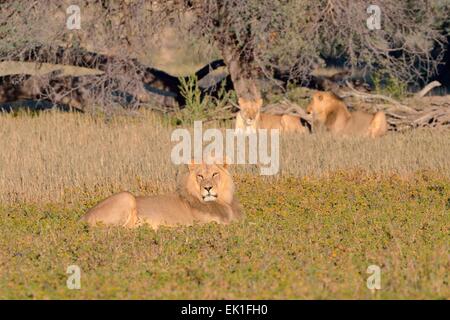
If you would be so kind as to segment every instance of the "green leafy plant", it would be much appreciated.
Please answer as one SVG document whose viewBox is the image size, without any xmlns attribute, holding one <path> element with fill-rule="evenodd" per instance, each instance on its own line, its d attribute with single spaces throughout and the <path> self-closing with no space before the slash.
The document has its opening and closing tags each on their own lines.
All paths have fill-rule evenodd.
<svg viewBox="0 0 450 320">
<path fill-rule="evenodd" d="M 180 80 L 180 91 L 186 102 L 184 108 L 177 110 L 172 117 L 176 125 L 189 125 L 196 121 L 224 120 L 232 117 L 231 111 L 232 105 L 236 100 L 236 95 L 234 91 L 227 91 L 225 87 L 225 82 L 222 81 L 216 97 L 208 95 L 202 93 L 196 76 L 191 76 L 187 78 L 181 77 Z"/>
<path fill-rule="evenodd" d="M 375 72 L 372 76 L 372 80 L 374 87 L 376 93 L 382 94 L 398 99 L 403 98 L 407 93 L 407 84 L 396 77 L 382 71 L 378 71 L 380 72 Z"/>
</svg>

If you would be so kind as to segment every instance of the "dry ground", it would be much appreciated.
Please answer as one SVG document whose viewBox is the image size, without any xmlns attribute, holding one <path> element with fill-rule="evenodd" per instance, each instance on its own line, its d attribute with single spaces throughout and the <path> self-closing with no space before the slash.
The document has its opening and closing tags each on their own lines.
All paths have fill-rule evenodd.
<svg viewBox="0 0 450 320">
<path fill-rule="evenodd" d="M 450 132 L 421 130 L 389 135 L 375 141 L 364 139 L 335 139 L 327 135 L 283 138 L 281 152 L 281 173 L 276 177 L 261 178 L 253 166 L 237 166 L 233 168 L 237 183 L 237 192 L 246 213 L 245 220 L 229 226 L 212 225 L 154 231 L 144 227 L 136 230 L 89 228 L 77 221 L 87 208 L 103 197 L 124 189 L 139 194 L 173 191 L 176 168 L 170 161 L 170 122 L 147 113 L 134 117 L 101 118 L 52 111 L 33 115 L 0 115 L 0 298 L 428 298 L 437 299 L 450 298 L 449 282 L 450 170 Z M 366 269 L 371 263 L 382 267 L 382 289 L 374 293 L 366 288 Z M 80 265 L 82 272 L 82 290 L 67 290 L 65 269 L 72 264 Z"/>
</svg>

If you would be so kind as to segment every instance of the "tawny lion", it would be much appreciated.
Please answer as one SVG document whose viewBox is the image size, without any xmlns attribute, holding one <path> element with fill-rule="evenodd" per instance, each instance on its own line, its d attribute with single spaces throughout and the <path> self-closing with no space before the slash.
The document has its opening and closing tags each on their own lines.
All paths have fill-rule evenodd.
<svg viewBox="0 0 450 320">
<path fill-rule="evenodd" d="M 256 132 L 257 129 L 278 129 L 283 132 L 305 133 L 309 132 L 308 128 L 302 125 L 302 122 L 300 117 L 289 115 L 274 115 L 260 112 L 263 103 L 262 99 L 256 99 L 255 101 L 239 98 L 238 103 L 239 101 L 240 110 L 236 117 L 235 128 L 237 132 L 241 131 L 247 133 Z"/>
<path fill-rule="evenodd" d="M 203 164 L 188 164 L 188 172 L 182 175 L 178 182 L 178 190 L 172 194 L 143 197 L 137 197 L 127 192 L 118 193 L 102 201 L 85 214 L 81 219 L 92 225 L 99 223 L 110 225 L 123 226 L 132 228 L 145 223 L 156 229 L 161 226 L 191 225 L 195 223 L 201 223 L 216 222 L 222 224 L 226 224 L 238 219 L 242 216 L 239 202 L 234 195 L 235 187 L 233 181 L 226 164 Z"/>
<path fill-rule="evenodd" d="M 341 98 L 330 92 L 317 92 L 313 95 L 311 103 L 307 106 L 307 113 L 312 114 L 313 122 L 313 127 L 316 132 L 324 129 L 336 135 L 352 136 L 356 135 L 367 136 L 374 138 L 384 135 L 387 131 L 387 123 L 385 113 L 381 111 L 374 114 L 370 114 L 362 111 L 350 112 Z"/>
</svg>

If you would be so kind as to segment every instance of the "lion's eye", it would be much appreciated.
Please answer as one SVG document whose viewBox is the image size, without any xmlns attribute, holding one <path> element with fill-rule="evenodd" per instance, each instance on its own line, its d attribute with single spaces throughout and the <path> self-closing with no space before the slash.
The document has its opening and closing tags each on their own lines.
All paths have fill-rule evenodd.
<svg viewBox="0 0 450 320">
<path fill-rule="evenodd" d="M 199 180 L 203 180 L 203 176 L 201 175 L 197 175 L 197 177 Z"/>
<path fill-rule="evenodd" d="M 214 172 L 212 176 L 214 177 L 212 178 L 217 177 L 219 176 L 219 175 L 218 171 L 217 173 L 216 171 L 215 174 Z"/>
</svg>

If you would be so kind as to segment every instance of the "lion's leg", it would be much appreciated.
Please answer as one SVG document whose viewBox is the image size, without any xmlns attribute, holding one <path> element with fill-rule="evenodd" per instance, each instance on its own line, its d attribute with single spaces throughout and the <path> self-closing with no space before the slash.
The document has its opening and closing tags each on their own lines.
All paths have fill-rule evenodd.
<svg viewBox="0 0 450 320">
<path fill-rule="evenodd" d="M 388 127 L 386 117 L 384 112 L 380 111 L 374 115 L 374 116 L 369 127 L 369 135 L 372 139 L 373 138 L 379 137 L 385 134 L 386 134 Z"/>
<path fill-rule="evenodd" d="M 280 121 L 281 131 L 286 132 L 290 132 L 291 130 L 289 122 L 286 116 L 284 115 L 282 115 Z"/>
<path fill-rule="evenodd" d="M 246 127 L 243 120 L 241 115 L 240 112 L 236 115 L 235 124 L 235 134 L 243 134 L 245 131 Z"/>
<path fill-rule="evenodd" d="M 130 227 L 135 227 L 137 220 L 137 213 L 136 198 L 131 193 L 125 192 L 121 192 L 105 199 L 89 210 L 81 219 L 85 221 L 90 225 L 94 225 L 98 223 L 102 223 L 106 225 L 112 225 Z"/>
</svg>

